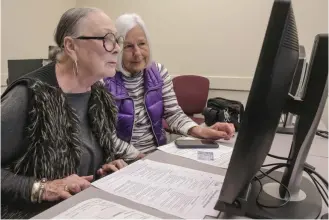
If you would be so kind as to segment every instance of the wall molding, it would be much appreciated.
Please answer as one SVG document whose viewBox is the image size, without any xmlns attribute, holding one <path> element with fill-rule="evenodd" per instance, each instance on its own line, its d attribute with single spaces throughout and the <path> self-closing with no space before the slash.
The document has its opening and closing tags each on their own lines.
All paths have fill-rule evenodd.
<svg viewBox="0 0 329 220">
<path fill-rule="evenodd" d="M 210 83 L 210 89 L 213 90 L 224 90 L 243 91 L 249 91 L 252 83 L 253 77 L 249 77 L 229 76 L 203 76 L 209 79 Z M 179 76 L 180 75 L 171 74 L 172 78 Z"/>
<path fill-rule="evenodd" d="M 1 87 L 6 87 L 7 85 L 6 81 L 8 77 L 8 73 L 1 73 Z"/>
<path fill-rule="evenodd" d="M 203 76 L 209 79 L 210 83 L 210 89 L 213 90 L 223 90 L 244 91 L 249 91 L 251 86 L 252 81 L 253 77 L 246 77 L 232 76 L 234 77 L 228 76 Z M 8 73 L 2 73 L 1 76 L 1 87 L 7 86 L 6 85 L 6 81 L 8 77 Z M 171 74 L 172 79 L 173 78 L 178 76 L 180 75 Z"/>
</svg>

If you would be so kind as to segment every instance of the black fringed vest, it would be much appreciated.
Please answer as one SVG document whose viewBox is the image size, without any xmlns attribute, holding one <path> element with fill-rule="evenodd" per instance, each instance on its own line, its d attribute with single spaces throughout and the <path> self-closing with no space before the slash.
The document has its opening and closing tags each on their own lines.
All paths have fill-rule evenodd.
<svg viewBox="0 0 329 220">
<path fill-rule="evenodd" d="M 50 180 L 60 179 L 70 175 L 76 173 L 79 166 L 81 153 L 79 131 L 79 125 L 77 116 L 74 111 L 68 104 L 65 95 L 59 87 L 55 73 L 55 63 L 51 63 L 46 66 L 23 76 L 8 87 L 2 95 L 2 97 L 15 86 L 19 84 L 23 84 L 27 85 L 29 93 L 29 110 L 25 133 L 26 152 L 17 160 L 12 162 L 7 168 L 12 172 L 19 175 L 32 176 L 36 178 L 46 178 Z M 114 160 L 116 156 L 121 156 L 113 152 L 111 134 L 115 127 L 117 111 L 112 96 L 99 81 L 92 86 L 88 109 L 88 116 L 89 122 L 92 132 L 102 149 L 105 160 L 104 163 Z M 1 214 L 3 218 L 30 218 L 53 205 L 53 203 L 35 204 L 21 204 L 13 203 L 7 204 L 3 200 L 1 205 L 2 209 Z"/>
</svg>

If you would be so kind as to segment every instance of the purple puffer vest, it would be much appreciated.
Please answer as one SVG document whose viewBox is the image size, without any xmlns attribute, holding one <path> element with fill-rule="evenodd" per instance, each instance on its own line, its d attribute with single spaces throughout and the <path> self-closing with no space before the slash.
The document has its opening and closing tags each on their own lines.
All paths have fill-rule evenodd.
<svg viewBox="0 0 329 220">
<path fill-rule="evenodd" d="M 152 63 L 152 65 L 144 70 L 144 102 L 149 119 L 151 121 L 152 129 L 154 135 L 158 146 L 166 144 L 166 139 L 165 135 L 163 131 L 162 120 L 164 112 L 163 99 L 162 94 L 163 80 L 157 67 L 155 63 Z M 131 141 L 134 123 L 134 106 L 133 99 L 129 97 L 129 95 L 125 87 L 121 72 L 117 72 L 115 76 L 104 79 L 105 85 L 109 92 L 111 92 L 115 99 L 118 109 L 118 120 L 116 128 L 118 137 L 123 140 L 129 143 Z"/>
</svg>

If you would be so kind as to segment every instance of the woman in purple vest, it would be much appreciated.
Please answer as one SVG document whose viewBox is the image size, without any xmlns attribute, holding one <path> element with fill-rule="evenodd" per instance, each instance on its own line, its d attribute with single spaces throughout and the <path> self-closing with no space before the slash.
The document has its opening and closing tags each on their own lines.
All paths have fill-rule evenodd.
<svg viewBox="0 0 329 220">
<path fill-rule="evenodd" d="M 184 135 L 189 135 L 200 138 L 221 139 L 219 138 L 230 139 L 234 133 L 234 126 L 226 123 L 218 123 L 210 128 L 201 127 L 184 114 L 177 102 L 173 88 L 173 84 L 167 70 L 163 65 L 153 62 L 151 47 L 149 36 L 143 20 L 137 14 L 124 14 L 117 19 L 116 26 L 119 35 L 125 37 L 123 48 L 118 57 L 117 72 L 114 77 L 104 79 L 105 84 L 108 89 L 115 97 L 119 112 L 118 116 L 117 131 L 118 137 L 127 142 L 134 145 L 137 149 L 146 154 L 154 151 L 156 147 L 166 143 L 165 133 L 163 129 L 162 122 L 163 117 L 167 122 L 171 129 Z"/>
</svg>

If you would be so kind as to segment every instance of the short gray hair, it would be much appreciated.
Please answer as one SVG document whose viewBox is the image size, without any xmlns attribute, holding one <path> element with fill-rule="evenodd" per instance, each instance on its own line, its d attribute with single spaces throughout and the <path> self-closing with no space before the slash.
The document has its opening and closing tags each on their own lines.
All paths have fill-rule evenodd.
<svg viewBox="0 0 329 220">
<path fill-rule="evenodd" d="M 79 27 L 80 21 L 84 18 L 91 12 L 97 11 L 101 11 L 100 9 L 94 8 L 89 8 L 85 7 L 87 8 L 72 8 L 66 11 L 61 17 L 55 31 L 54 37 L 55 43 L 58 45 L 51 52 L 50 50 L 51 59 L 54 60 L 58 60 L 61 55 L 62 55 L 64 43 L 64 38 L 68 36 L 77 37 L 77 36 L 79 32 Z"/>
<path fill-rule="evenodd" d="M 115 24 L 117 31 L 118 36 L 122 36 L 125 38 L 128 32 L 133 28 L 138 25 L 142 28 L 145 34 L 147 42 L 148 42 L 150 53 L 149 62 L 147 66 L 151 65 L 152 61 L 152 56 L 151 43 L 149 35 L 149 33 L 144 22 L 140 16 L 134 13 L 130 14 L 127 13 L 122 15 L 117 18 Z M 123 68 L 122 56 L 123 50 L 121 50 L 121 51 L 118 55 L 117 68 L 120 72 L 124 73 L 125 71 Z"/>
</svg>

